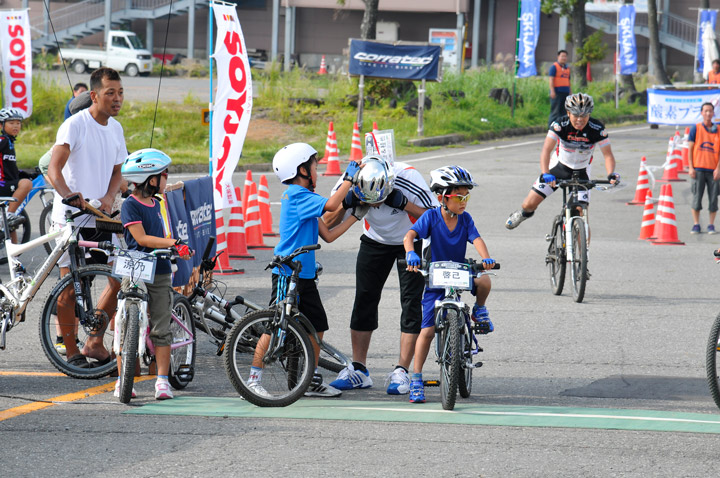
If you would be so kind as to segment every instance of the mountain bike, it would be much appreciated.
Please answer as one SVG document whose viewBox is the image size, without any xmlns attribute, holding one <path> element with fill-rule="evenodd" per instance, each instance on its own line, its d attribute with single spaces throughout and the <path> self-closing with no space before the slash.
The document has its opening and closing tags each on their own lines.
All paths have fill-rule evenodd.
<svg viewBox="0 0 720 478">
<path fill-rule="evenodd" d="M 610 187 L 598 187 L 599 184 L 611 184 L 610 180 L 590 180 L 580 179 L 578 171 L 574 171 L 571 180 L 557 180 L 557 186 L 563 190 L 563 201 L 561 213 L 554 218 L 551 233 L 545 236 L 549 243 L 548 250 L 545 260 L 550 276 L 552 294 L 559 295 L 563 292 L 567 264 L 570 263 L 571 278 L 574 300 L 579 303 L 583 300 L 589 274 L 587 269 L 588 265 L 588 238 L 589 234 L 588 217 L 588 208 L 589 190 L 594 188 L 605 190 Z"/>
<path fill-rule="evenodd" d="M 201 261 L 199 278 L 188 299 L 193 311 L 196 329 L 204 332 L 209 335 L 211 343 L 215 344 L 217 356 L 221 356 L 224 349 L 228 332 L 235 323 L 251 312 L 266 309 L 237 294 L 230 302 L 224 299 L 226 289 L 223 283 L 211 277 L 218 256 L 210 257 L 215 237 L 210 237 Z M 349 357 L 324 340 L 320 344 L 321 350 L 318 366 L 334 372 L 338 373 L 350 363 Z M 322 267 L 318 265 L 317 275 L 321 275 Z"/>
<path fill-rule="evenodd" d="M 119 391 L 121 403 L 129 403 L 131 398 L 137 361 L 141 357 L 148 366 L 154 361 L 155 349 L 149 336 L 150 328 L 148 313 L 149 296 L 143 286 L 144 282 L 152 283 L 155 275 L 155 266 L 157 259 L 170 259 L 172 263 L 176 258 L 169 249 L 159 249 L 149 253 L 112 248 L 108 248 L 115 257 L 113 268 L 114 275 L 129 278 L 129 289 L 118 293 L 118 307 L 115 320 L 114 343 L 114 354 L 122 356 L 121 369 L 118 374 L 120 382 Z M 195 341 L 195 330 L 190 303 L 182 296 L 174 293 L 173 308 L 171 315 L 171 330 L 173 338 L 168 380 L 175 389 L 185 388 L 193 378 L 196 352 Z"/>
<path fill-rule="evenodd" d="M 464 263 L 448 261 L 430 262 L 423 260 L 420 271 L 425 276 L 428 286 L 445 290 L 444 297 L 435 303 L 435 345 L 436 361 L 440 367 L 440 381 L 429 380 L 424 383 L 429 386 L 440 386 L 443 410 L 454 410 L 458 391 L 463 399 L 471 395 L 473 381 L 472 376 L 473 370 L 482 366 L 481 360 L 473 364 L 474 357 L 484 350 L 479 344 L 477 335 L 482 335 L 479 325 L 471 320 L 471 307 L 462 301 L 461 292 L 473 289 L 473 278 L 495 273 L 485 270 L 483 264 L 466 258 Z M 406 260 L 398 260 L 400 267 L 406 267 Z M 493 269 L 500 269 L 500 263 L 495 263 Z"/>
<path fill-rule="evenodd" d="M 223 357 L 226 371 L 231 382 L 240 395 L 255 405 L 265 407 L 277 407 L 290 405 L 300 398 L 309 387 L 315 368 L 315 357 L 310 335 L 312 335 L 317 343 L 321 343 L 310 321 L 297 308 L 298 298 L 297 283 L 303 264 L 292 260 L 297 256 L 320 248 L 319 244 L 300 247 L 288 256 L 275 256 L 266 269 L 276 267 L 282 271 L 285 266 L 292 271 L 289 277 L 279 274 L 277 303 L 266 309 L 252 312 L 234 325 L 227 336 Z M 262 369 L 261 376 L 252 376 L 251 367 Z"/>
</svg>

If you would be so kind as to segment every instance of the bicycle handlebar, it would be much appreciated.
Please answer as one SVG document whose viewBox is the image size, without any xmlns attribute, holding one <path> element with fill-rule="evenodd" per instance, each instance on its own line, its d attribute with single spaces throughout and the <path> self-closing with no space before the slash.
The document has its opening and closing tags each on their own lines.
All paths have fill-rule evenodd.
<svg viewBox="0 0 720 478">
<path fill-rule="evenodd" d="M 483 262 L 477 262 L 472 259 L 468 259 L 463 263 L 470 265 L 473 273 L 488 271 L 483 267 Z M 420 269 L 427 270 L 429 266 L 430 262 L 422 259 Z M 403 268 L 407 268 L 407 263 L 405 259 L 398 259 L 398 265 Z M 500 263 L 496 262 L 490 270 L 499 270 L 501 267 Z M 442 260 L 437 262 L 443 262 Z"/>
<path fill-rule="evenodd" d="M 294 270 L 298 266 L 292 263 L 294 258 L 300 255 L 311 251 L 320 249 L 322 245 L 318 244 L 314 244 L 312 245 L 306 245 L 299 248 L 294 251 L 290 254 L 285 256 L 274 256 L 272 260 L 266 269 L 273 267 L 278 267 L 284 264 Z"/>
</svg>

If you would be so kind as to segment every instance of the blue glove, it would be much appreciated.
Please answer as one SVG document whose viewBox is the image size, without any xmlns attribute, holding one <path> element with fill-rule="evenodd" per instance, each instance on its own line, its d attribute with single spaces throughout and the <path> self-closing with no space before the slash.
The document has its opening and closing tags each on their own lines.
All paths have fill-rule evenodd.
<svg viewBox="0 0 720 478">
<path fill-rule="evenodd" d="M 607 179 L 611 181 L 614 180 L 618 183 L 620 182 L 620 175 L 617 173 L 613 172 L 607 176 Z"/>
<path fill-rule="evenodd" d="M 420 258 L 415 251 L 409 251 L 406 255 L 406 262 L 408 266 L 413 267 L 420 267 L 421 265 L 421 260 Z"/>
<path fill-rule="evenodd" d="M 361 203 L 360 199 L 354 194 L 352 190 L 350 190 L 345 197 L 342 202 L 342 207 L 345 209 L 350 209 L 355 207 Z"/>
<path fill-rule="evenodd" d="M 353 182 L 356 174 L 359 170 L 360 168 L 358 163 L 354 161 L 351 161 L 347 167 L 343 177 L 343 180 Z"/>
<path fill-rule="evenodd" d="M 484 258 L 486 259 L 482 259 L 482 263 L 486 266 L 487 269 L 491 269 L 495 264 L 496 262 L 494 259 L 490 258 Z"/>
<path fill-rule="evenodd" d="M 404 210 L 408 202 L 408 200 L 404 195 L 399 189 L 393 189 L 386 199 L 385 199 L 384 203 L 390 207 L 396 209 Z"/>
<path fill-rule="evenodd" d="M 551 183 L 556 181 L 556 177 L 553 175 L 548 173 L 546 174 L 541 174 L 539 179 L 541 183 Z"/>
</svg>

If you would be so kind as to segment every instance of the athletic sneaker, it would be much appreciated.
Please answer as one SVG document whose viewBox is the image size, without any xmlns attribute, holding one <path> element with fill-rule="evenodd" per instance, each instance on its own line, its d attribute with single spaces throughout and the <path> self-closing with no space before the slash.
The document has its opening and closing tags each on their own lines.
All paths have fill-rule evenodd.
<svg viewBox="0 0 720 478">
<path fill-rule="evenodd" d="M 692 233 L 690 234 L 697 234 L 701 233 L 701 228 L 699 224 L 694 224 L 690 232 Z"/>
<path fill-rule="evenodd" d="M 409 388 L 409 401 L 412 403 L 424 403 L 425 401 L 424 389 L 424 385 L 422 381 L 418 380 L 416 381 L 412 381 Z"/>
<path fill-rule="evenodd" d="M 61 355 L 66 355 L 66 347 L 64 343 L 60 337 L 60 340 L 57 340 L 54 345 L 56 351 Z"/>
<path fill-rule="evenodd" d="M 707 233 L 711 235 L 717 234 L 717 232 L 713 224 L 709 224 L 707 227 Z"/>
<path fill-rule="evenodd" d="M 260 383 L 259 381 L 251 381 L 247 383 L 248 388 L 250 388 L 253 392 L 255 394 L 262 397 L 269 397 L 271 396 L 267 391 Z"/>
<path fill-rule="evenodd" d="M 120 379 L 116 380 L 114 392 L 114 397 L 119 398 L 120 398 Z M 135 388 L 133 386 L 131 394 L 131 398 L 136 398 L 137 396 Z"/>
<path fill-rule="evenodd" d="M 480 330 L 479 333 L 485 334 L 490 333 L 494 331 L 494 326 L 492 322 L 489 317 L 489 314 L 485 306 L 479 306 L 475 304 L 472 311 L 472 317 L 473 321 L 477 323 Z"/>
<path fill-rule="evenodd" d="M 165 381 L 157 380 L 155 384 L 155 400 L 163 400 L 170 399 L 174 398 L 169 382 Z"/>
<path fill-rule="evenodd" d="M 406 370 L 401 367 L 396 367 L 388 376 L 385 383 L 387 387 L 387 394 L 396 395 L 401 395 L 409 393 L 410 385 L 410 377 Z"/>
<path fill-rule="evenodd" d="M 512 229 L 516 228 L 519 224 L 528 218 L 522 214 L 522 208 L 512 213 L 507 220 L 505 224 L 507 229 Z"/>
<path fill-rule="evenodd" d="M 373 383 L 368 371 L 365 372 L 357 371 L 351 363 L 339 373 L 337 379 L 331 382 L 330 386 L 340 390 L 363 389 L 372 387 Z"/>
<path fill-rule="evenodd" d="M 307 397 L 318 397 L 333 398 L 341 396 L 342 392 L 334 387 L 324 384 L 322 375 L 318 374 L 314 374 L 309 387 L 304 395 Z"/>
</svg>

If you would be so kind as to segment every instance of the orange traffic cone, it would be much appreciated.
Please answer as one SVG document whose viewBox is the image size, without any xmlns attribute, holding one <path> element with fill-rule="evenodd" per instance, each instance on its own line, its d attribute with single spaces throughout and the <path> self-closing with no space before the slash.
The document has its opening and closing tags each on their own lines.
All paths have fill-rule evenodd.
<svg viewBox="0 0 720 478">
<path fill-rule="evenodd" d="M 685 127 L 685 133 L 682 139 L 681 150 L 682 162 L 683 166 L 683 170 L 688 170 L 689 166 L 688 143 L 689 133 L 690 127 Z"/>
<path fill-rule="evenodd" d="M 674 146 L 674 139 L 672 136 L 669 141 L 668 151 L 663 175 L 659 182 L 676 182 L 685 181 L 685 179 L 680 179 L 678 176 L 678 170 L 677 163 L 672 157 Z"/>
<path fill-rule="evenodd" d="M 648 190 L 646 194 L 645 204 L 644 209 L 641 226 L 641 230 L 638 239 L 641 240 L 647 239 L 652 236 L 654 228 L 656 221 L 654 211 L 654 204 L 651 191 Z"/>
<path fill-rule="evenodd" d="M 248 209 L 248 198 L 249 200 L 251 186 L 253 182 L 252 179 L 252 170 L 247 170 L 245 179 L 243 187 L 242 208 L 244 216 L 244 220 L 247 220 L 247 217 L 246 217 Z"/>
<path fill-rule="evenodd" d="M 327 168 L 324 174 L 326 176 L 337 176 L 341 175 L 340 164 L 338 156 L 339 152 L 337 145 L 336 135 L 334 129 L 331 133 L 331 148 L 329 152 L 329 156 L 327 158 Z"/>
<path fill-rule="evenodd" d="M 641 205 L 645 204 L 645 196 L 650 193 L 649 180 L 648 173 L 646 167 L 646 158 L 644 155 L 641 160 L 635 196 L 633 200 L 625 204 L 630 205 Z"/>
<path fill-rule="evenodd" d="M 263 241 L 262 229 L 260 215 L 260 210 L 258 200 L 257 188 L 256 183 L 252 182 L 248 202 L 247 217 L 247 221 L 245 224 L 245 230 L 248 249 L 272 249 L 272 247 L 266 246 Z"/>
<path fill-rule="evenodd" d="M 587 63 L 586 72 L 586 76 L 587 82 L 592 82 L 593 80 L 591 70 L 591 66 L 590 62 Z"/>
<path fill-rule="evenodd" d="M 378 134 L 378 127 L 377 122 L 373 122 L 373 126 L 372 133 L 376 135 Z"/>
<path fill-rule="evenodd" d="M 660 199 L 658 199 L 657 204 L 658 202 L 655 217 L 655 222 L 654 227 L 650 236 L 645 239 L 650 241 L 654 241 L 658 238 L 660 234 L 660 230 L 662 226 L 660 219 L 666 206 L 660 204 Z M 663 198 L 665 195 L 666 189 L 668 185 L 661 185 L 659 198 Z"/>
<path fill-rule="evenodd" d="M 258 190 L 258 199 L 259 211 L 261 222 L 261 231 L 264 236 L 277 236 L 278 234 L 274 233 L 272 229 L 272 218 L 270 206 L 270 197 L 267 179 L 265 175 L 261 175 Z"/>
<path fill-rule="evenodd" d="M 677 230 L 676 218 L 674 210 L 674 202 L 672 190 L 672 186 L 668 183 L 665 187 L 665 192 L 660 197 L 658 208 L 659 211 L 662 206 L 663 211 L 658 220 L 662 223 L 656 240 L 652 244 L 667 245 L 684 245 L 684 242 L 679 241 Z"/>
<path fill-rule="evenodd" d="M 349 161 L 360 161 L 363 156 L 359 130 L 357 122 L 355 122 L 353 129 L 352 141 L 351 150 Z"/>
<path fill-rule="evenodd" d="M 335 137 L 334 126 L 333 122 L 330 120 L 329 124 L 327 137 L 326 142 L 325 154 L 324 154 L 323 158 L 318 161 L 319 164 L 327 164 L 332 151 L 334 151 L 337 155 L 337 143 L 336 138 L 333 143 L 333 138 Z"/>
<path fill-rule="evenodd" d="M 242 269 L 233 269 L 229 263 L 227 243 L 224 223 L 223 210 L 221 209 L 215 211 L 216 219 L 216 229 L 217 239 L 216 252 L 219 253 L 215 267 L 213 271 L 214 274 L 225 275 L 241 274 L 245 271 Z"/>
<path fill-rule="evenodd" d="M 676 131 L 675 135 L 673 139 L 673 150 L 671 156 L 671 160 L 675 161 L 677 165 L 678 174 L 688 174 L 688 171 L 683 167 L 682 156 L 682 146 L 681 148 L 682 140 L 679 131 Z"/>
<path fill-rule="evenodd" d="M 320 68 L 318 72 L 319 75 L 325 75 L 328 73 L 326 68 L 326 64 L 325 55 L 322 55 L 321 61 Z"/>
<path fill-rule="evenodd" d="M 248 253 L 246 240 L 242 204 L 238 202 L 231 209 L 228 227 L 228 232 L 227 236 L 228 242 L 228 253 L 230 258 L 236 259 L 249 260 L 256 258 Z M 240 188 L 236 186 L 235 191 L 237 197 L 240 198 Z"/>
</svg>

